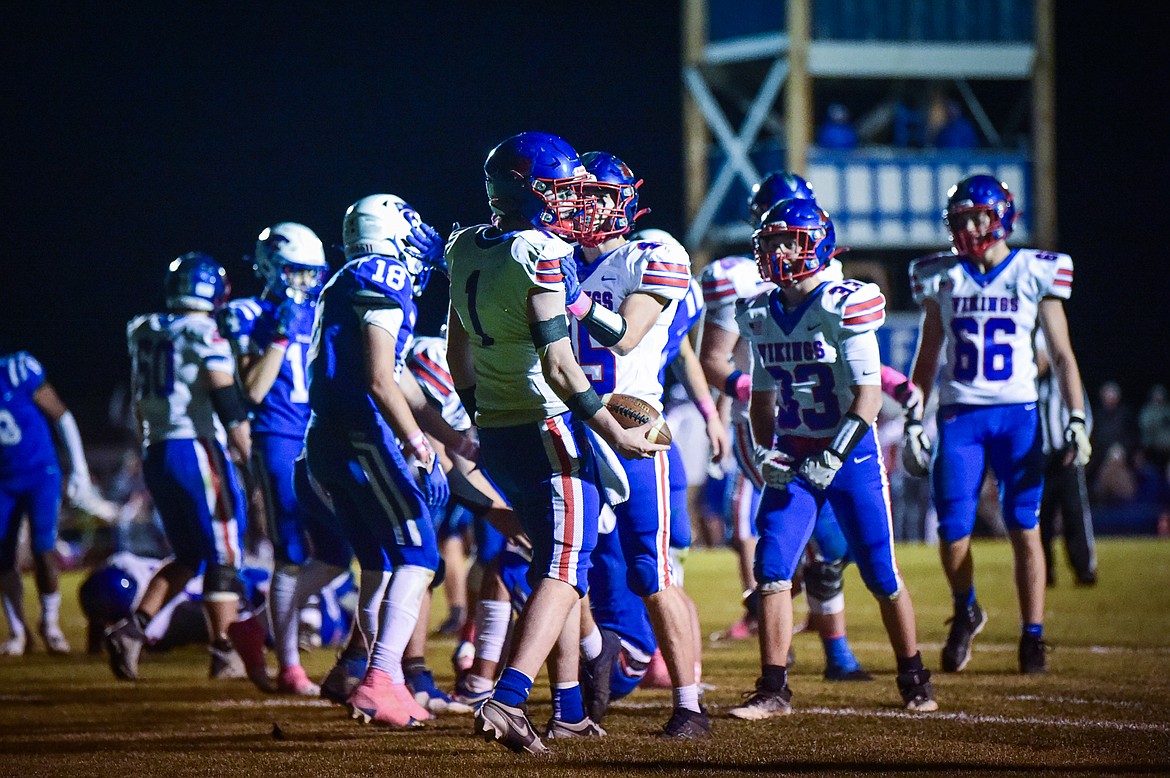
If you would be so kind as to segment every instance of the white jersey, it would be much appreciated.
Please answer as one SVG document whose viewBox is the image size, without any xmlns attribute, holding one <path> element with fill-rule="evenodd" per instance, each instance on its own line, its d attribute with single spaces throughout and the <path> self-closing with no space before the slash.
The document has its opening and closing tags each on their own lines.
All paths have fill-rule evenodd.
<svg viewBox="0 0 1170 778">
<path fill-rule="evenodd" d="M 427 396 L 439 405 L 444 420 L 455 430 L 462 431 L 469 429 L 471 422 L 455 389 L 449 370 L 447 360 L 447 342 L 445 338 L 430 336 L 419 336 L 414 339 L 407 358 L 406 363 Z"/>
<path fill-rule="evenodd" d="M 223 442 L 225 435 L 213 409 L 207 372 L 216 371 L 234 375 L 235 363 L 230 345 L 220 334 L 214 319 L 202 314 L 153 314 L 136 317 L 127 326 L 134 392 L 143 426 L 143 437 L 148 443 L 168 439 L 217 438 Z"/>
<path fill-rule="evenodd" d="M 953 254 L 938 254 L 914 260 L 909 268 L 913 296 L 918 303 L 931 298 L 939 304 L 945 340 L 945 362 L 941 368 L 939 404 L 996 405 L 1036 402 L 1037 398 L 1036 379 L 1037 373 L 1032 338 L 1037 323 L 1039 302 L 1046 297 L 1066 299 L 1070 296 L 1073 271 L 1069 255 L 1019 248 L 989 272 L 981 275 L 970 261 Z"/>
<path fill-rule="evenodd" d="M 801 304 L 788 312 L 783 308 L 779 289 L 740 304 L 737 315 L 741 336 L 751 341 L 753 356 L 753 390 L 775 389 L 777 396 L 776 427 L 778 434 L 815 438 L 833 437 L 843 416 L 854 401 L 853 386 L 881 385 L 880 353 L 875 332 L 885 320 L 885 299 L 877 285 L 853 280 L 823 283 Z"/>
<path fill-rule="evenodd" d="M 627 355 L 616 354 L 594 340 L 579 322 L 572 329 L 574 349 L 583 370 L 599 394 L 620 393 L 638 397 L 661 411 L 663 388 L 659 378 L 663 354 L 668 344 L 670 327 L 679 301 L 686 297 L 690 284 L 690 258 L 680 245 L 642 241 L 626 243 L 589 265 L 578 265 L 581 290 L 597 304 L 612 310 L 618 310 L 626 298 L 635 293 L 647 293 L 668 301 L 649 330 Z"/>
</svg>

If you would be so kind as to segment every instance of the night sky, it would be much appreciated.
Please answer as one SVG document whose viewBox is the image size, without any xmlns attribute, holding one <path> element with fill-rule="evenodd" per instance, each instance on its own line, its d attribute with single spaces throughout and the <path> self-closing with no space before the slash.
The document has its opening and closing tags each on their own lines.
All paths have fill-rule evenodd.
<svg viewBox="0 0 1170 778">
<path fill-rule="evenodd" d="M 562 135 L 581 152 L 599 147 L 623 157 L 645 181 L 641 202 L 654 210 L 640 225 L 683 232 L 679 4 L 675 2 L 513 3 L 505 4 L 347 3 L 343 12 L 322 5 L 193 3 L 142 11 L 93 3 L 76 12 L 6 11 L 0 58 L 7 143 L 2 144 L 4 191 L 4 307 L 0 351 L 28 349 L 40 359 L 87 434 L 102 436 L 106 399 L 128 371 L 123 327 L 134 314 L 162 309 L 161 281 L 167 261 L 189 250 L 207 251 L 227 267 L 237 297 L 259 291 L 245 256 L 263 227 L 284 219 L 306 223 L 329 245 L 338 242 L 343 209 L 363 195 L 387 190 L 408 199 L 437 229 L 485 221 L 482 160 L 495 143 L 519 131 L 537 129 Z M 1151 383 L 1170 382 L 1170 317 L 1166 222 L 1170 120 L 1162 98 L 1170 75 L 1164 43 L 1154 40 L 1152 11 L 1081 14 L 1073 3 L 1059 3 L 1057 30 L 1059 249 L 1072 254 L 1078 271 L 1068 310 L 1075 344 L 1090 391 L 1109 378 L 1119 379 L 1135 405 Z M 438 282 L 424 300 L 423 329 L 438 322 L 445 288 Z"/>
</svg>

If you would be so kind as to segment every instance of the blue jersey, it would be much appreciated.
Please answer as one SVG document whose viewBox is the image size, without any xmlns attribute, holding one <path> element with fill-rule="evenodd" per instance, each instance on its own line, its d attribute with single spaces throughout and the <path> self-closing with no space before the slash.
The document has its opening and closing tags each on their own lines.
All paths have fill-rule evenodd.
<svg viewBox="0 0 1170 778">
<path fill-rule="evenodd" d="M 677 307 L 674 317 L 669 325 L 666 345 L 663 352 L 663 360 L 659 375 L 659 384 L 664 384 L 666 367 L 676 358 L 680 350 L 682 341 L 702 316 L 703 312 L 703 295 L 702 286 L 692 277 L 690 281 L 688 291 Z"/>
<path fill-rule="evenodd" d="M 33 400 L 33 394 L 45 381 L 44 370 L 38 361 L 25 351 L 0 356 L 0 479 L 57 464 L 57 458 L 48 421 Z"/>
<path fill-rule="evenodd" d="M 324 425 L 368 429 L 379 424 L 381 417 L 367 391 L 364 326 L 376 326 L 388 332 L 395 340 L 395 376 L 400 377 L 411 341 L 417 313 L 412 297 L 411 280 L 403 261 L 393 257 L 370 254 L 351 259 L 329 282 L 318 300 L 318 311 L 312 334 L 308 366 L 311 426 Z"/>
<path fill-rule="evenodd" d="M 307 379 L 307 366 L 310 338 L 316 306 L 315 300 L 296 304 L 296 316 L 289 322 L 287 336 L 289 341 L 284 360 L 276 379 L 263 401 L 252 409 L 252 433 L 275 434 L 299 439 L 303 437 L 310 415 Z M 234 344 L 237 354 L 258 358 L 270 347 L 274 335 L 278 303 L 263 299 L 248 298 L 231 302 L 220 317 L 221 332 Z"/>
</svg>

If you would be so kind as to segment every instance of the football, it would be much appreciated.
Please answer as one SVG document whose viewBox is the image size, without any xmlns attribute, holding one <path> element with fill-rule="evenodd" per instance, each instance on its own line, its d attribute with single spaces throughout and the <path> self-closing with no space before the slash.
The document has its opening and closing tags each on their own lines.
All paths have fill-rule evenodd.
<svg viewBox="0 0 1170 778">
<path fill-rule="evenodd" d="M 606 407 L 624 428 L 636 427 L 649 422 L 653 425 L 647 432 L 647 439 L 652 443 L 669 444 L 673 438 L 664 416 L 650 404 L 639 398 L 627 394 L 613 393 L 604 396 L 603 401 Z"/>
</svg>

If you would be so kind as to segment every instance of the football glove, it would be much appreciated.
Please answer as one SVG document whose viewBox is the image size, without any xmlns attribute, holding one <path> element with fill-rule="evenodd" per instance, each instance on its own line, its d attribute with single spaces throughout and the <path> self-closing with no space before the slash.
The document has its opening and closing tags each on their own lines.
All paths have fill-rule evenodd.
<svg viewBox="0 0 1170 778">
<path fill-rule="evenodd" d="M 294 329 L 302 309 L 293 299 L 286 299 L 273 311 L 273 318 L 272 331 L 277 338 L 287 338 Z"/>
<path fill-rule="evenodd" d="M 800 465 L 799 474 L 811 485 L 820 490 L 824 490 L 830 485 L 836 474 L 843 464 L 843 460 L 834 452 L 827 449 L 804 460 Z"/>
<path fill-rule="evenodd" d="M 914 384 L 908 380 L 896 386 L 893 398 L 901 404 L 907 419 L 921 420 L 923 413 L 923 392 Z"/>
<path fill-rule="evenodd" d="M 757 445 L 755 453 L 755 464 L 766 486 L 775 489 L 784 490 L 795 476 L 795 472 L 792 468 L 793 459 L 785 453 Z"/>
<path fill-rule="evenodd" d="M 429 471 L 424 467 L 420 465 L 418 469 L 419 475 L 419 485 L 423 493 L 424 499 L 429 508 L 436 509 L 443 507 L 449 499 L 450 491 L 448 480 L 437 458 L 433 457 Z"/>
<path fill-rule="evenodd" d="M 437 231 L 427 223 L 422 223 L 414 227 L 406 239 L 413 250 L 412 253 L 427 265 L 435 267 L 443 267 L 443 258 L 445 247 L 445 242 Z"/>
<path fill-rule="evenodd" d="M 1072 455 L 1071 463 L 1078 467 L 1086 466 L 1091 458 L 1092 448 L 1086 426 L 1086 422 L 1083 414 L 1074 410 L 1070 415 L 1070 419 L 1064 431 L 1065 451 Z"/>
<path fill-rule="evenodd" d="M 923 477 L 929 474 L 932 456 L 932 450 L 930 442 L 924 431 L 921 421 L 910 417 L 905 424 L 902 456 L 903 464 L 910 475 L 917 477 Z"/>
<path fill-rule="evenodd" d="M 571 255 L 562 258 L 560 264 L 565 291 L 566 303 L 566 307 L 571 309 L 577 304 L 581 295 L 581 291 L 580 286 L 575 258 Z"/>
</svg>

